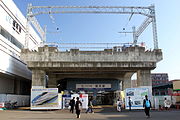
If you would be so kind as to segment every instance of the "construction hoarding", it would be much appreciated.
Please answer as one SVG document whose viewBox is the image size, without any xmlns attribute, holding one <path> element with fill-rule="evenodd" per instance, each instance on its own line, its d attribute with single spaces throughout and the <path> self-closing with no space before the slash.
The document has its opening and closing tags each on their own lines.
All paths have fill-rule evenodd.
<svg viewBox="0 0 180 120">
<path fill-rule="evenodd" d="M 41 88 L 37 89 L 31 89 L 31 109 L 59 109 L 58 96 L 58 88 Z"/>
<path fill-rule="evenodd" d="M 145 95 L 148 95 L 149 97 L 149 88 L 127 88 L 125 92 L 125 97 L 126 95 L 125 100 L 125 108 L 128 109 L 129 109 L 129 97 L 131 101 L 131 109 L 143 109 L 143 100 L 145 99 Z"/>
</svg>

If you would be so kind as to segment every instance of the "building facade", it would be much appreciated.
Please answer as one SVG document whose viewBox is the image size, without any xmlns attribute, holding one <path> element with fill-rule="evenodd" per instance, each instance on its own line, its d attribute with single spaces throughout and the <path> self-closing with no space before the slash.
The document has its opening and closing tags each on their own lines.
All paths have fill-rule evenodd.
<svg viewBox="0 0 180 120">
<path fill-rule="evenodd" d="M 154 96 L 161 95 L 171 95 L 173 86 L 172 87 L 172 82 L 170 81 L 169 80 L 168 74 L 166 73 L 153 73 L 151 74 L 152 84 L 152 93 Z"/>
<path fill-rule="evenodd" d="M 24 95 L 28 95 L 30 94 L 31 82 L 32 77 L 31 76 L 31 71 L 29 70 L 24 62 L 20 60 L 20 54 L 22 47 L 23 49 L 25 44 L 26 24 L 26 19 L 20 11 L 12 0 L 1 0 L 0 3 L 0 14 L 1 12 L 0 19 L 0 57 L 1 55 L 0 64 L 0 94 L 7 94 Z M 30 49 L 34 48 L 34 46 L 35 46 L 41 42 L 41 40 L 32 27 L 30 27 L 29 48 Z"/>
</svg>

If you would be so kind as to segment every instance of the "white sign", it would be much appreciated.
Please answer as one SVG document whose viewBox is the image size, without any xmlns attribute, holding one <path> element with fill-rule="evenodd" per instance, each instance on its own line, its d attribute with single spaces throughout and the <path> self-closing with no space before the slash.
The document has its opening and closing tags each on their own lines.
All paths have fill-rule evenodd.
<svg viewBox="0 0 180 120">
<path fill-rule="evenodd" d="M 147 88 L 127 88 L 125 94 L 126 98 L 125 96 L 125 105 L 126 109 L 129 109 L 129 98 L 130 96 L 131 103 L 132 107 L 131 105 L 131 109 L 143 109 L 143 100 L 145 99 L 145 95 L 148 95 L 149 97 L 149 89 Z"/>
<path fill-rule="evenodd" d="M 31 89 L 31 109 L 59 109 L 58 98 L 58 88 L 41 88 L 37 89 Z"/>
<path fill-rule="evenodd" d="M 83 109 L 87 109 L 88 107 L 88 94 L 80 94 L 80 100 L 82 103 L 82 107 Z"/>
<path fill-rule="evenodd" d="M 76 84 L 76 89 L 79 88 L 111 88 L 111 84 Z"/>
</svg>

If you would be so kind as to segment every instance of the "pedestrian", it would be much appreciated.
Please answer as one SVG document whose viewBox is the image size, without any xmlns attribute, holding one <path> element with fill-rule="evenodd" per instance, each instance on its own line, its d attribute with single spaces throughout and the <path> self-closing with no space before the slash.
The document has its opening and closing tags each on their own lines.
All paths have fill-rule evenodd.
<svg viewBox="0 0 180 120">
<path fill-rule="evenodd" d="M 82 104 L 80 100 L 79 101 L 79 97 L 75 98 L 77 99 L 75 106 L 77 117 L 78 118 L 80 118 L 80 114 L 82 106 Z"/>
<path fill-rule="evenodd" d="M 170 101 L 165 98 L 164 101 L 164 106 L 165 110 L 168 110 L 169 109 L 171 104 Z"/>
<path fill-rule="evenodd" d="M 86 113 L 90 113 L 88 112 L 93 113 L 94 113 L 93 108 L 92 99 L 93 101 L 92 97 L 91 100 L 90 98 L 88 104 L 88 108 L 86 112 Z"/>
<path fill-rule="evenodd" d="M 145 95 L 145 98 L 143 102 L 143 105 L 145 112 L 147 118 L 150 118 L 150 111 L 151 105 L 151 101 L 149 100 L 147 95 Z"/>
<path fill-rule="evenodd" d="M 118 99 L 117 102 L 117 111 L 120 112 L 121 110 L 122 104 L 122 100 Z"/>
<path fill-rule="evenodd" d="M 70 112 L 74 113 L 75 100 L 75 97 L 72 98 L 74 99 L 71 99 L 69 104 L 70 106 Z"/>
<path fill-rule="evenodd" d="M 128 99 L 129 111 L 131 111 L 132 102 L 130 97 L 129 95 Z"/>
</svg>

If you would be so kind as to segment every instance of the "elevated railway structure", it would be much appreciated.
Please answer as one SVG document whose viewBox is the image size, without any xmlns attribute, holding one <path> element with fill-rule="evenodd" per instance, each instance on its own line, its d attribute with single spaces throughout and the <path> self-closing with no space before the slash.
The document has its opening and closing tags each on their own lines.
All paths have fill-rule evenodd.
<svg viewBox="0 0 180 120">
<path fill-rule="evenodd" d="M 156 64 L 163 59 L 162 56 L 162 51 L 158 47 L 157 31 L 156 24 L 155 9 L 153 5 L 148 7 L 120 6 L 33 6 L 29 3 L 28 9 L 27 20 L 26 43 L 26 47 L 22 50 L 21 55 L 21 59 L 26 63 L 28 67 L 32 72 L 32 88 L 38 88 L 47 87 L 51 88 L 58 87 L 62 90 L 77 91 L 81 91 L 82 90 L 88 92 L 100 93 L 105 92 L 105 93 L 109 92 L 109 96 L 121 90 L 131 87 L 131 78 L 134 73 L 137 73 L 137 83 L 138 87 L 147 86 L 152 86 L 152 82 L 150 77 L 151 71 L 156 68 Z M 117 44 L 107 48 L 103 50 L 90 50 L 83 51 L 76 47 L 69 50 L 63 51 L 61 50 L 62 44 L 55 46 L 45 43 L 46 39 L 46 30 L 42 30 L 35 17 L 36 15 L 45 14 L 56 14 L 58 13 L 74 13 L 109 14 L 129 14 L 131 15 L 138 14 L 142 15 L 146 17 L 145 21 L 139 26 L 137 30 L 133 27 L 133 41 L 131 45 L 127 46 L 121 45 L 121 47 Z M 39 46 L 37 50 L 31 51 L 27 49 L 28 45 L 29 27 L 30 22 L 34 25 L 46 45 Z M 141 34 L 147 27 L 151 23 L 152 23 L 154 50 L 147 50 L 143 47 L 138 45 L 138 38 Z"/>
</svg>

